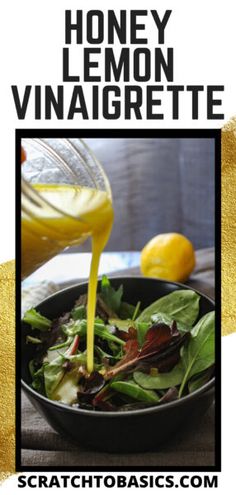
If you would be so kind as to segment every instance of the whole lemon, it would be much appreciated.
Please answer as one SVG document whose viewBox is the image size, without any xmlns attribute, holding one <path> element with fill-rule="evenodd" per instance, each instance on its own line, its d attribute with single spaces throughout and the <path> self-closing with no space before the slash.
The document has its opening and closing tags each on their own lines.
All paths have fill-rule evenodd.
<svg viewBox="0 0 236 495">
<path fill-rule="evenodd" d="M 178 233 L 166 233 L 155 236 L 147 243 L 141 252 L 141 271 L 144 276 L 164 279 L 172 281 L 185 282 L 195 267 L 195 253 L 192 243 L 184 236 Z"/>
</svg>

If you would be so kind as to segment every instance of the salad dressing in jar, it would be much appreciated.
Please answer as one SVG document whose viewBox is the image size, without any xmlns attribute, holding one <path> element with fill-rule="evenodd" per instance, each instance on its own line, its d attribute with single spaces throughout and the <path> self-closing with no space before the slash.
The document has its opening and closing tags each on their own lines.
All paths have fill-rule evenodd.
<svg viewBox="0 0 236 495">
<path fill-rule="evenodd" d="M 113 211 L 110 186 L 101 166 L 88 148 L 81 140 L 75 139 L 68 140 L 62 139 L 26 139 L 21 143 L 26 151 L 27 160 L 23 166 L 22 173 L 22 218 L 21 222 L 22 250 L 22 279 L 27 276 L 47 261 L 67 247 L 80 244 L 91 235 L 92 241 L 92 254 L 88 290 L 87 319 L 87 369 L 90 374 L 93 370 L 94 338 L 94 324 L 96 305 L 97 280 L 100 255 L 108 241 L 113 223 Z"/>
</svg>

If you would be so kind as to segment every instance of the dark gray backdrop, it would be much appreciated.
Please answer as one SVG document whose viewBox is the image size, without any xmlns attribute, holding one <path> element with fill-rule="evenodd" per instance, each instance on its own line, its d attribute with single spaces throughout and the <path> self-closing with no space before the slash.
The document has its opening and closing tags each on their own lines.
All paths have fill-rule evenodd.
<svg viewBox="0 0 236 495">
<path fill-rule="evenodd" d="M 111 183 L 115 213 L 115 221 L 111 237 L 106 249 L 114 251 L 123 250 L 140 250 L 150 238 L 159 233 L 175 231 L 183 233 L 191 240 L 196 248 L 214 246 L 214 139 L 167 138 L 153 139 L 137 139 L 85 139 L 86 143 L 91 147 L 103 165 Z M 89 245 L 85 244 L 82 250 L 87 250 Z"/>
</svg>

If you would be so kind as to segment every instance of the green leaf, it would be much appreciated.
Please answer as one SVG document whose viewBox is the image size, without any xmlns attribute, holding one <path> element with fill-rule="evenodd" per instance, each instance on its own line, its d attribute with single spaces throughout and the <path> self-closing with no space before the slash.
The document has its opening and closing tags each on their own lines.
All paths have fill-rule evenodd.
<svg viewBox="0 0 236 495">
<path fill-rule="evenodd" d="M 87 320 L 77 320 L 64 325 L 61 327 L 64 333 L 68 336 L 73 336 L 77 335 L 81 336 L 85 336 L 87 332 Z M 125 342 L 116 336 L 111 333 L 108 329 L 108 328 L 103 322 L 99 323 L 103 320 L 97 320 L 96 318 L 94 326 L 94 333 L 101 338 L 108 341 L 115 342 L 121 345 L 125 345 Z"/>
<path fill-rule="evenodd" d="M 107 341 L 108 347 L 111 352 L 112 352 L 114 358 L 115 356 L 116 360 L 120 360 L 123 356 L 124 353 L 123 350 L 124 345 L 121 346 L 121 345 L 111 341 Z"/>
<path fill-rule="evenodd" d="M 44 378 L 45 388 L 46 394 L 49 399 L 53 399 L 53 393 L 62 379 L 65 373 L 65 368 L 64 370 L 62 366 L 64 363 L 66 358 L 62 355 L 59 355 L 58 357 L 49 363 L 47 363 L 44 367 Z"/>
<path fill-rule="evenodd" d="M 140 312 L 139 310 L 140 306 L 140 302 L 138 302 L 136 306 L 137 307 L 133 306 L 130 305 L 130 309 L 129 313 L 131 317 L 123 318 L 125 319 L 117 318 L 113 318 L 109 319 L 109 324 L 116 327 L 120 330 L 128 332 L 128 328 L 132 327 L 136 328 L 136 322 L 135 320 L 137 316 Z"/>
<path fill-rule="evenodd" d="M 44 376 L 44 380 L 46 396 L 50 399 L 55 400 L 61 400 L 56 398 L 59 393 L 59 386 L 64 379 L 65 375 L 69 374 L 63 367 L 63 365 L 68 359 L 71 363 L 86 364 L 86 353 L 82 353 L 69 356 L 65 354 L 59 354 L 59 356 L 49 363 L 44 363 L 44 370 L 43 368 Z M 63 386 L 63 393 L 65 396 L 66 392 Z M 70 372 L 70 378 L 72 375 Z M 78 381 L 78 375 L 77 377 L 77 383 Z M 68 392 L 67 396 L 69 394 L 69 390 Z M 68 384 L 69 387 L 69 381 Z"/>
<path fill-rule="evenodd" d="M 133 320 L 131 321 L 135 321 L 138 316 L 139 316 L 140 312 L 140 307 L 141 303 L 139 300 L 136 306 L 133 314 L 131 319 Z"/>
<path fill-rule="evenodd" d="M 169 373 L 159 373 L 155 376 L 136 371 L 133 375 L 135 382 L 139 385 L 145 389 L 166 389 L 177 386 L 183 381 L 184 371 L 182 363 L 180 361 Z"/>
<path fill-rule="evenodd" d="M 188 383 L 188 389 L 190 393 L 196 390 L 206 384 L 210 379 L 212 375 L 212 367 L 209 368 L 201 373 L 198 374 L 191 378 Z"/>
<path fill-rule="evenodd" d="M 35 368 L 34 359 L 30 360 L 28 365 L 31 377 L 33 378 L 35 372 Z"/>
<path fill-rule="evenodd" d="M 77 395 L 79 387 L 78 384 L 79 377 L 78 372 L 76 369 L 69 372 L 65 373 L 57 386 L 52 393 L 52 400 L 60 401 L 61 402 L 65 404 L 71 405 L 77 401 Z"/>
<path fill-rule="evenodd" d="M 34 337 L 30 335 L 27 335 L 26 338 L 26 343 L 39 344 L 43 343 L 42 342 L 42 340 L 38 338 Z"/>
<path fill-rule="evenodd" d="M 157 321 L 161 314 L 165 323 L 170 324 L 174 320 L 176 321 L 180 330 L 185 331 L 191 329 L 198 316 L 199 310 L 199 304 L 200 296 L 195 292 L 189 289 L 184 290 L 177 290 L 159 299 L 146 308 L 137 319 L 138 322 L 152 322 L 155 314 Z"/>
<path fill-rule="evenodd" d="M 25 312 L 23 319 L 24 322 L 30 325 L 31 325 L 32 329 L 35 329 L 43 331 L 47 331 L 50 327 L 52 322 L 47 318 L 43 316 L 33 308 L 31 308 L 31 309 Z"/>
<path fill-rule="evenodd" d="M 157 403 L 159 400 L 159 396 L 154 392 L 145 390 L 132 380 L 128 381 L 117 381 L 110 383 L 110 387 L 118 392 L 122 393 L 131 397 L 141 402 Z"/>
<path fill-rule="evenodd" d="M 79 320 L 86 319 L 87 314 L 86 309 L 86 307 L 82 305 L 81 305 L 72 309 L 71 313 L 71 317 L 75 320 Z"/>
<path fill-rule="evenodd" d="M 99 324 L 95 324 L 94 330 L 96 335 L 105 340 L 109 341 L 114 342 L 123 346 L 125 343 L 123 340 L 114 335 L 108 331 L 105 325 Z"/>
<path fill-rule="evenodd" d="M 53 351 L 58 350 L 62 348 L 67 347 L 72 343 L 73 337 L 71 336 L 69 337 L 68 337 L 66 341 L 62 342 L 50 347 L 49 349 L 48 347 L 48 351 Z"/>
<path fill-rule="evenodd" d="M 64 333 L 66 335 L 69 337 L 74 337 L 75 335 L 84 336 L 86 335 L 87 329 L 87 321 L 85 320 L 77 320 L 75 321 L 70 321 L 69 323 L 61 325 L 61 329 Z"/>
<path fill-rule="evenodd" d="M 190 378 L 210 367 L 215 362 L 215 312 L 213 311 L 203 316 L 191 331 L 191 337 L 187 346 L 182 350 L 182 360 L 185 371 L 179 393 L 179 398 L 182 395 L 185 385 Z"/>
<path fill-rule="evenodd" d="M 165 313 L 160 312 L 158 313 L 153 314 L 151 318 L 151 322 L 154 324 L 160 323 L 164 323 L 168 325 L 169 327 L 172 324 L 173 320 L 173 318 L 165 314 Z"/>
<path fill-rule="evenodd" d="M 102 363 L 103 358 L 104 359 L 120 360 L 122 356 L 121 357 L 120 349 L 119 347 L 119 351 L 117 355 L 110 354 L 106 352 L 100 347 L 95 345 L 94 347 L 95 353 Z"/>
<path fill-rule="evenodd" d="M 118 314 L 120 319 L 124 320 L 128 319 L 132 319 L 133 316 L 136 308 L 135 306 L 130 304 L 126 302 L 121 302 Z"/>
<path fill-rule="evenodd" d="M 57 388 L 64 376 L 64 375 L 68 373 L 63 365 L 65 361 L 78 362 L 84 362 L 84 353 L 80 354 L 74 354 L 75 350 L 75 342 L 77 341 L 78 346 L 78 340 L 76 336 L 72 341 L 70 345 L 63 354 L 58 351 L 58 356 L 50 362 L 46 362 L 44 368 L 44 377 L 45 389 L 47 397 L 53 400 L 61 400 L 59 399 L 55 399 L 55 392 Z"/>
<path fill-rule="evenodd" d="M 109 308 L 113 310 L 116 313 L 118 313 L 120 308 L 122 296 L 123 296 L 123 287 L 122 285 L 116 290 L 112 287 L 110 282 L 106 275 L 103 275 L 101 283 L 101 294 L 102 298 Z"/>
<path fill-rule="evenodd" d="M 128 329 L 134 325 L 134 322 L 132 320 L 128 319 L 124 320 L 112 318 L 113 319 L 109 319 L 109 324 L 116 327 L 120 330 L 127 332 L 128 332 Z"/>
<path fill-rule="evenodd" d="M 45 364 L 43 362 L 43 365 L 38 369 L 36 369 L 35 365 L 34 360 L 31 360 L 29 363 L 29 369 L 32 379 L 32 381 L 31 386 L 40 393 L 45 394 L 44 383 L 44 368 Z"/>
<path fill-rule="evenodd" d="M 84 364 L 84 366 L 87 362 L 87 354 L 86 349 L 84 352 L 67 357 L 67 360 L 71 362 L 71 363 L 75 363 Z"/>
<path fill-rule="evenodd" d="M 148 330 L 150 327 L 150 323 L 142 322 L 136 322 L 137 336 L 138 342 L 140 347 L 142 347 L 144 343 L 146 334 Z"/>
</svg>

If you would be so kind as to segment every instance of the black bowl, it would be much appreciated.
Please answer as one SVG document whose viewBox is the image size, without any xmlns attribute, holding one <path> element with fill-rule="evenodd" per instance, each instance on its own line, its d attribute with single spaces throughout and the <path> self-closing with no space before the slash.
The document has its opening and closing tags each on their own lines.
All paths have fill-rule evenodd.
<svg viewBox="0 0 236 495">
<path fill-rule="evenodd" d="M 29 330 L 29 326 L 23 323 L 22 340 L 22 386 L 30 401 L 56 431 L 69 438 L 74 442 L 97 450 L 111 452 L 124 452 L 141 451 L 157 449 L 161 443 L 181 427 L 194 421 L 196 417 L 200 418 L 214 401 L 214 395 L 215 379 L 213 378 L 205 385 L 189 395 L 174 402 L 148 408 L 132 411 L 104 412 L 84 410 L 71 407 L 48 399 L 38 393 L 29 386 L 31 379 L 28 366 L 29 361 L 34 357 L 34 346 L 25 343 L 25 338 Z M 123 283 L 124 293 L 124 300 L 134 304 L 141 299 L 143 309 L 157 299 L 173 291 L 189 287 L 183 285 L 155 279 L 136 277 L 124 278 L 112 278 L 112 284 L 116 287 Z M 82 294 L 87 292 L 87 283 L 82 283 L 57 292 L 42 302 L 36 308 L 45 316 L 51 319 L 55 318 L 72 308 L 76 299 Z M 201 294 L 199 318 L 208 312 L 214 310 L 214 301 Z"/>
</svg>

